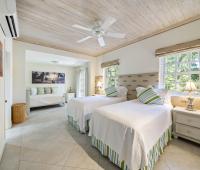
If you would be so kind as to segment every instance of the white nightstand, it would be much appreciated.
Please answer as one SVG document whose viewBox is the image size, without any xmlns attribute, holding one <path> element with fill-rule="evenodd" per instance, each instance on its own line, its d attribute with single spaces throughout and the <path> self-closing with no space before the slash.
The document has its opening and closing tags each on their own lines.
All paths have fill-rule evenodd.
<svg viewBox="0 0 200 170">
<path fill-rule="evenodd" d="M 173 110 L 173 133 L 175 137 L 179 137 L 185 138 L 194 142 L 200 143 L 200 110 L 190 111 L 186 110 L 185 108 L 179 107 L 175 107 Z"/>
<path fill-rule="evenodd" d="M 72 99 L 75 98 L 75 93 L 66 93 L 66 100 L 65 98 L 66 102 L 67 102 Z"/>
</svg>

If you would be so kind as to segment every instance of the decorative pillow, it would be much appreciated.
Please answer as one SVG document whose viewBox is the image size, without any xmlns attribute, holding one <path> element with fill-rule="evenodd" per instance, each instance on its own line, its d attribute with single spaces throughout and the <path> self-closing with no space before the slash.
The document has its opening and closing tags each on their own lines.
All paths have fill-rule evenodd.
<svg viewBox="0 0 200 170">
<path fill-rule="evenodd" d="M 140 94 L 140 93 L 146 89 L 145 87 L 138 87 L 136 88 L 137 98 Z"/>
<path fill-rule="evenodd" d="M 138 95 L 138 99 L 141 103 L 148 104 L 155 104 L 162 105 L 163 103 L 163 101 L 161 97 L 151 88 L 147 88 Z"/>
<path fill-rule="evenodd" d="M 46 87 L 44 88 L 45 94 L 51 94 L 51 88 L 50 87 Z"/>
<path fill-rule="evenodd" d="M 113 86 L 111 87 L 109 87 L 105 89 L 106 96 L 111 97 L 117 97 L 118 95 L 117 89 Z"/>
<path fill-rule="evenodd" d="M 128 88 L 127 90 L 127 88 L 123 86 L 120 86 L 116 88 L 118 93 L 118 97 L 127 97 Z"/>
<path fill-rule="evenodd" d="M 30 94 L 33 95 L 37 95 L 37 88 L 36 87 L 32 87 L 31 89 L 30 87 Z"/>
<path fill-rule="evenodd" d="M 57 94 L 58 92 L 58 87 L 52 87 L 52 94 Z"/>
<path fill-rule="evenodd" d="M 44 89 L 44 87 L 38 87 L 37 89 L 37 93 L 38 95 L 42 95 L 45 94 Z"/>
</svg>

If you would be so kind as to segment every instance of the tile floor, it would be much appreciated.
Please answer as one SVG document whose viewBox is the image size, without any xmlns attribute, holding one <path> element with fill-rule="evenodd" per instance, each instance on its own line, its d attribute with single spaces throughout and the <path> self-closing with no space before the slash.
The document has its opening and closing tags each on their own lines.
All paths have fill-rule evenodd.
<svg viewBox="0 0 200 170">
<path fill-rule="evenodd" d="M 0 165 L 0 170 L 104 170 L 118 170 L 118 168 L 111 163 L 105 158 L 100 155 L 99 152 L 90 145 L 90 138 L 86 135 L 80 134 L 69 125 L 67 123 L 65 119 L 65 107 L 55 107 L 51 108 L 33 111 L 26 122 L 15 126 L 11 129 L 7 131 L 7 143 Z M 155 170 L 200 170 L 200 146 L 193 143 L 182 140 L 173 140 L 165 150 L 165 151 L 156 165 Z"/>
</svg>

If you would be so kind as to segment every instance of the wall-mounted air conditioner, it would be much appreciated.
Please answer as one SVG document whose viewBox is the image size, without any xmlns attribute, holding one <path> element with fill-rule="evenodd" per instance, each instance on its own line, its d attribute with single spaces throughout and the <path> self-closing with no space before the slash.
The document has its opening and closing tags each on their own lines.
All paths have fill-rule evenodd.
<svg viewBox="0 0 200 170">
<path fill-rule="evenodd" d="M 14 0 L 0 0 L 0 24 L 1 28 L 3 31 L 6 37 L 10 37 L 15 38 L 19 36 L 19 32 L 18 23 L 16 7 L 16 1 Z"/>
</svg>

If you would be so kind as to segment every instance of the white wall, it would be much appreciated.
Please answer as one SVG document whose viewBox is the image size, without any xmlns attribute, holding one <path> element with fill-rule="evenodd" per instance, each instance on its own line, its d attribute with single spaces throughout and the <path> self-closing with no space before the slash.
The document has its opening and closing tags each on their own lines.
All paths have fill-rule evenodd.
<svg viewBox="0 0 200 170">
<path fill-rule="evenodd" d="M 75 67 L 65 66 L 49 64 L 45 64 L 31 63 L 26 63 L 26 87 L 55 87 L 53 86 L 59 87 L 59 91 L 60 93 L 64 93 L 69 90 L 70 86 L 75 92 L 75 84 L 76 86 L 75 79 Z M 32 84 L 32 71 L 39 71 L 50 72 L 54 72 L 65 73 L 65 84 Z"/>
<path fill-rule="evenodd" d="M 27 50 L 31 50 L 40 52 L 49 53 L 57 55 L 72 57 L 77 58 L 89 60 L 87 61 L 90 62 L 89 67 L 91 67 L 90 70 L 93 70 L 93 74 L 90 74 L 90 81 L 88 89 L 89 89 L 89 93 L 92 94 L 94 93 L 94 79 L 95 74 L 96 58 L 89 56 L 75 53 L 59 50 L 28 43 L 18 41 L 14 41 L 13 44 L 13 103 L 21 102 L 25 102 L 26 100 L 26 89 L 25 72 L 26 67 L 25 69 L 26 62 L 25 64 L 26 56 L 26 52 Z"/>
<path fill-rule="evenodd" d="M 5 43 L 5 52 L 4 65 L 4 69 L 5 87 L 5 100 L 7 100 L 7 102 L 5 104 L 5 127 L 6 129 L 11 128 L 12 124 L 11 119 L 11 115 L 12 97 L 12 80 L 13 76 L 12 67 L 13 69 L 12 62 L 12 39 L 10 38 L 6 38 Z"/>
<path fill-rule="evenodd" d="M 98 75 L 102 75 L 102 69 L 100 68 L 100 64 L 105 61 L 107 61 L 115 59 L 120 59 L 120 63 L 119 70 L 120 74 L 134 74 L 141 73 L 154 72 L 158 72 L 159 68 L 159 59 L 155 57 L 155 51 L 156 49 L 179 43 L 185 42 L 193 40 L 200 38 L 200 20 L 196 21 L 188 24 L 168 31 L 157 35 L 139 42 L 130 45 L 114 51 L 98 57 L 97 62 L 97 67 L 96 74 Z"/>
</svg>

